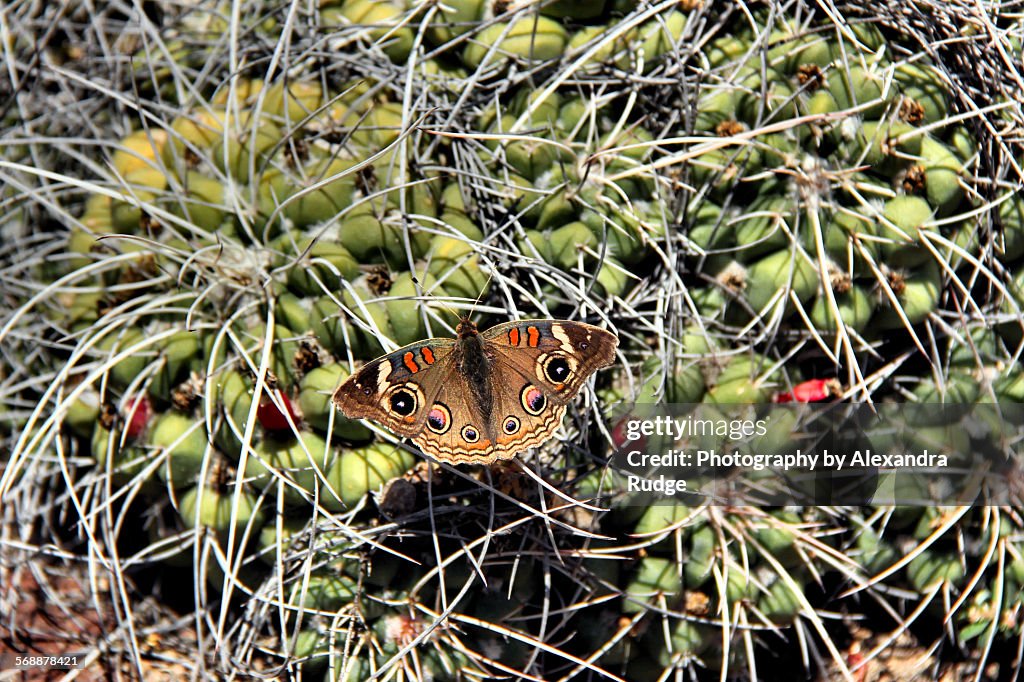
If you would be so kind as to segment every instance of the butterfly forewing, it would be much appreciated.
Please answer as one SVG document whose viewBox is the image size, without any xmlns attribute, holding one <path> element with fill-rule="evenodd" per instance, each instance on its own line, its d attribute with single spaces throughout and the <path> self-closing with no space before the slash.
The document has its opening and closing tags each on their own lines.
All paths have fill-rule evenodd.
<svg viewBox="0 0 1024 682">
<path fill-rule="evenodd" d="M 364 365 L 338 387 L 333 396 L 333 402 L 349 418 L 366 418 L 380 422 L 398 435 L 411 436 L 423 430 L 429 407 L 444 383 L 451 380 L 457 372 L 452 356 L 456 343 L 453 339 L 436 338 L 408 345 Z"/>
<path fill-rule="evenodd" d="M 598 370 L 613 363 L 618 342 L 617 336 L 605 330 L 585 323 L 549 320 L 528 320 L 497 325 L 482 334 L 495 356 L 494 367 L 503 369 L 510 368 L 545 392 L 555 404 L 564 404 L 577 394 L 588 377 Z"/>
</svg>

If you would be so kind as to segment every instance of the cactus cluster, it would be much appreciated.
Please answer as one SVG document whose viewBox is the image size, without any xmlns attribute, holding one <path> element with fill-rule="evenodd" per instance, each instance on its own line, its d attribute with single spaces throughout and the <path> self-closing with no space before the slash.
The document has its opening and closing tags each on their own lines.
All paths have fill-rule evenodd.
<svg viewBox="0 0 1024 682">
<path fill-rule="evenodd" d="M 136 100 L 110 96 L 94 124 L 95 148 L 38 151 L 30 122 L 3 113 L 11 150 L 0 200 L 24 209 L 1 225 L 22 252 L 3 261 L 9 309 L 0 320 L 0 382 L 7 411 L 0 432 L 10 445 L 0 492 L 26 527 L 50 532 L 37 507 L 39 498 L 79 520 L 74 529 L 119 579 L 136 565 L 196 579 L 191 604 L 198 635 L 216 642 L 202 668 L 210 675 L 279 672 L 320 680 L 463 679 L 526 675 L 541 679 L 659 679 L 675 674 L 756 676 L 772 655 L 800 666 L 799 641 L 809 641 L 840 671 L 855 666 L 834 613 L 871 613 L 882 631 L 935 627 L 959 646 L 989 650 L 1019 642 L 1024 559 L 1019 509 L 1004 506 L 743 506 L 667 500 L 654 506 L 630 494 L 613 460 L 618 404 L 701 404 L 712 409 L 823 401 L 942 404 L 965 420 L 973 407 L 1023 402 L 1024 202 L 1019 191 L 1020 90 L 992 88 L 995 53 L 1020 57 L 1021 20 L 996 12 L 990 35 L 971 23 L 956 54 L 900 14 L 832 16 L 806 5 L 590 0 L 541 2 L 326 0 L 313 4 L 165 7 L 154 45 L 139 31 L 140 57 L 105 80 L 130 79 Z M 431 466 L 386 434 L 335 412 L 330 394 L 360 363 L 403 344 L 446 333 L 466 311 L 500 320 L 517 316 L 584 317 L 618 331 L 622 360 L 566 423 L 562 437 L 525 463 L 483 470 Z M 961 423 L 911 422 L 916 441 L 951 451 L 969 451 L 979 436 Z M 965 25 L 957 3 L 928 6 L 950 26 Z M 73 51 L 59 56 L 67 73 L 93 63 Z M 782 443 L 793 427 L 786 421 L 765 437 Z M 964 54 L 976 59 L 977 74 L 963 71 Z"/>
</svg>

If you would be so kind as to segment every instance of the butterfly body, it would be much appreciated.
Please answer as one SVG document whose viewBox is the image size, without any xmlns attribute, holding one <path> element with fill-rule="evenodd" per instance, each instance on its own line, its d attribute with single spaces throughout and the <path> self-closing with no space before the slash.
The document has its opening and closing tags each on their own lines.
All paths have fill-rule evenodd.
<svg viewBox="0 0 1024 682">
<path fill-rule="evenodd" d="M 426 454 L 450 463 L 488 463 L 509 457 L 546 441 L 560 424 L 569 400 L 578 393 L 586 379 L 598 369 L 612 364 L 618 339 L 611 332 L 579 322 L 552 320 L 525 320 L 498 325 L 480 333 L 474 323 L 464 318 L 457 328 L 457 338 L 435 338 L 411 344 L 365 364 L 336 390 L 332 401 L 349 417 L 374 419 L 399 435 L 411 438 Z"/>
</svg>

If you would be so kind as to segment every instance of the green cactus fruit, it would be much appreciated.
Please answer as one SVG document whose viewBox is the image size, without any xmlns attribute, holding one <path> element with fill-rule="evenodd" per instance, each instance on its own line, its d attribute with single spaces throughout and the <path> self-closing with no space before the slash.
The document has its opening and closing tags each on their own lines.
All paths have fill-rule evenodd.
<svg viewBox="0 0 1024 682">
<path fill-rule="evenodd" d="M 870 166 L 876 172 L 891 178 L 899 170 L 907 166 L 920 155 L 922 140 L 925 136 L 921 131 L 906 123 L 884 120 L 882 121 L 866 121 L 855 133 L 855 142 L 849 149 L 849 156 Z"/>
<path fill-rule="evenodd" d="M 532 128 L 550 128 L 557 124 L 561 108 L 562 97 L 557 91 L 552 92 L 541 99 L 542 91 L 531 88 L 520 88 L 514 92 L 510 108 L 517 119 L 532 108 L 532 112 L 527 118 L 528 126 Z"/>
<path fill-rule="evenodd" d="M 752 126 L 759 126 L 769 122 L 776 122 L 793 118 L 798 115 L 798 97 L 793 87 L 783 75 L 770 69 L 763 87 L 759 83 L 752 87 L 752 91 L 744 93 L 740 98 L 737 109 L 740 119 Z M 760 74 L 756 77 L 760 80 Z"/>
<path fill-rule="evenodd" d="M 556 163 L 561 156 L 560 150 L 539 133 L 528 139 L 515 139 L 504 143 L 504 152 L 506 161 L 516 173 L 529 180 L 536 180 Z M 502 132 L 509 130 L 514 122 L 514 117 L 510 116 L 502 117 L 504 123 Z"/>
<path fill-rule="evenodd" d="M 276 377 L 283 388 L 292 385 L 298 372 L 295 362 L 296 355 L 299 350 L 299 341 L 296 334 L 282 324 L 275 324 L 273 330 L 269 369 Z M 267 341 L 267 325 L 261 320 L 259 323 L 248 325 L 240 330 L 239 336 L 243 341 L 245 350 L 248 354 L 254 369 L 259 367 L 261 360 L 263 348 Z"/>
<path fill-rule="evenodd" d="M 721 207 L 709 200 L 704 200 L 691 207 L 687 210 L 685 226 L 686 236 L 691 249 L 702 252 L 713 251 L 734 246 L 733 232 L 725 222 Z"/>
<path fill-rule="evenodd" d="M 763 546 L 768 555 L 776 559 L 785 566 L 796 566 L 801 560 L 801 556 L 796 550 L 796 541 L 798 532 L 796 528 L 801 522 L 800 516 L 793 512 L 782 511 L 771 514 L 779 521 L 778 523 L 765 521 L 753 529 L 751 533 L 755 540 Z"/>
<path fill-rule="evenodd" d="M 977 401 L 980 394 L 979 383 L 963 371 L 951 371 L 939 385 L 931 377 L 922 381 L 912 391 L 917 405 L 908 405 L 905 414 L 905 421 L 915 428 L 925 426 L 944 426 L 964 416 Z M 910 434 L 913 438 L 918 434 Z M 939 409 L 939 405 L 945 406 Z"/>
<path fill-rule="evenodd" d="M 113 199 L 111 203 L 111 225 L 114 231 L 131 234 L 137 233 L 143 228 L 143 219 L 148 212 L 147 206 L 152 206 L 167 186 L 167 176 L 161 169 L 146 167 L 133 170 L 124 176 L 124 186 L 120 188 L 126 199 Z M 120 250 L 138 250 L 139 246 L 132 249 L 133 245 L 118 243 Z"/>
<path fill-rule="evenodd" d="M 726 86 L 721 88 L 709 88 L 708 92 L 702 96 L 697 105 L 697 115 L 695 121 L 695 129 L 704 132 L 718 134 L 724 129 L 723 124 L 736 122 L 738 115 L 738 107 L 740 100 L 739 92 L 733 87 Z"/>
<path fill-rule="evenodd" d="M 880 306 L 876 309 L 874 324 L 883 329 L 892 329 L 904 327 L 906 323 L 917 324 L 924 321 L 929 315 L 937 309 L 942 287 L 942 270 L 936 261 L 928 261 L 904 277 L 895 275 L 890 278 L 896 280 L 889 283 L 907 320 L 905 323 L 888 298 L 880 298 Z"/>
<path fill-rule="evenodd" d="M 917 591 L 922 592 L 926 591 L 940 581 L 947 581 L 955 585 L 960 583 L 965 575 L 961 557 L 955 554 L 940 553 L 929 549 L 924 551 L 912 560 L 906 567 L 907 576 L 911 586 Z"/>
<path fill-rule="evenodd" d="M 290 433 L 282 437 L 267 437 L 255 448 L 262 461 L 252 460 L 246 471 L 246 477 L 254 476 L 255 483 L 262 486 L 281 484 L 285 503 L 292 505 L 309 505 L 319 484 L 317 470 L 324 474 L 335 458 L 334 452 L 321 437 L 312 432 L 304 431 L 297 438 Z M 286 479 L 282 479 L 265 470 L 268 466 Z"/>
<path fill-rule="evenodd" d="M 321 672 L 328 662 L 330 650 L 328 643 L 328 635 L 314 626 L 300 631 L 294 638 L 294 645 L 291 651 L 292 658 L 301 664 L 303 677 Z"/>
<path fill-rule="evenodd" d="M 294 262 L 288 270 L 287 277 L 288 288 L 300 295 L 314 296 L 336 291 L 341 288 L 339 280 L 354 280 L 360 275 L 359 264 L 350 252 L 343 245 L 321 239 L 313 242 L 309 239 L 303 239 L 298 245 L 298 253 L 304 254 L 302 258 Z"/>
<path fill-rule="evenodd" d="M 821 228 L 825 253 L 839 263 L 841 268 L 850 271 L 867 274 L 872 271 L 865 261 L 869 258 L 876 263 L 879 256 L 879 242 L 875 239 L 877 232 L 876 221 L 857 212 L 848 210 L 836 210 L 821 222 Z M 803 245 L 810 255 L 816 254 L 816 236 L 813 229 L 809 228 L 803 232 Z"/>
<path fill-rule="evenodd" d="M 704 403 L 721 404 L 767 403 L 771 396 L 770 386 L 761 374 L 768 364 L 762 356 L 755 355 L 737 355 L 731 356 L 704 396 Z"/>
<path fill-rule="evenodd" d="M 221 402 L 224 410 L 224 418 L 215 435 L 215 443 L 220 451 L 236 462 L 240 453 L 241 437 L 244 433 L 246 424 L 252 404 L 252 382 L 237 370 L 225 370 L 207 380 L 208 399 L 212 402 Z"/>
<path fill-rule="evenodd" d="M 1002 259 L 1008 261 L 1017 259 L 1024 255 L 1024 197 L 1018 191 L 1000 205 L 999 214 L 999 222 L 1001 226 L 1001 232 L 996 241 Z"/>
<path fill-rule="evenodd" d="M 867 105 L 858 112 L 864 119 L 876 119 L 883 115 L 896 93 L 891 85 L 886 90 L 884 74 L 859 66 L 842 66 L 830 72 L 828 76 L 828 90 L 835 100 L 841 110 Z"/>
<path fill-rule="evenodd" d="M 301 298 L 285 290 L 275 294 L 275 317 L 290 329 L 309 329 L 309 317 L 313 301 L 307 298 Z"/>
<path fill-rule="evenodd" d="M 660 557 L 648 556 L 640 560 L 632 579 L 625 589 L 625 599 L 622 605 L 622 613 L 633 614 L 646 610 L 646 605 L 650 603 L 658 604 L 663 596 L 670 606 L 682 593 L 683 585 L 676 561 Z"/>
<path fill-rule="evenodd" d="M 449 0 L 439 6 L 427 31 L 427 36 L 430 41 L 436 44 L 444 44 L 471 30 L 483 16 L 487 7 L 487 2 L 483 0 Z"/>
<path fill-rule="evenodd" d="M 502 180 L 499 187 L 505 208 L 519 215 L 524 225 L 529 226 L 535 225 L 541 213 L 544 202 L 547 197 L 547 192 L 539 189 L 530 181 L 512 172 L 507 172 L 507 177 Z"/>
<path fill-rule="evenodd" d="M 216 232 L 225 220 L 227 213 L 224 201 L 224 187 L 223 183 L 202 173 L 189 170 L 180 184 L 185 195 L 173 197 L 168 207 L 169 212 L 180 217 L 205 232 Z"/>
<path fill-rule="evenodd" d="M 712 574 L 712 570 L 716 560 L 715 555 L 719 542 L 711 525 L 704 525 L 693 532 L 690 538 L 689 553 L 684 566 L 683 576 L 685 586 L 689 589 L 693 589 L 705 583 Z"/>
<path fill-rule="evenodd" d="M 645 71 L 650 71 L 658 60 L 675 49 L 685 30 L 687 22 L 687 16 L 678 10 L 673 10 L 664 15 L 653 17 L 638 27 L 634 39 L 637 43 L 634 49 L 634 54 L 643 54 L 645 66 Z"/>
<path fill-rule="evenodd" d="M 993 391 L 998 401 L 1003 402 L 1020 403 L 1024 403 L 1024 373 L 1018 370 L 1005 375 L 1000 376 L 993 381 Z M 1018 409 L 1012 411 L 1015 416 L 1020 416 L 1020 410 Z"/>
<path fill-rule="evenodd" d="M 519 250 L 525 256 L 540 258 L 546 262 L 552 262 L 554 258 L 552 253 L 549 232 L 545 232 L 530 229 L 525 231 L 524 238 L 519 240 Z"/>
<path fill-rule="evenodd" d="M 971 161 L 978 151 L 978 143 L 974 136 L 963 126 L 956 126 L 949 132 L 948 139 L 949 145 L 954 151 L 958 159 L 964 163 Z"/>
<path fill-rule="evenodd" d="M 752 262 L 760 256 L 782 249 L 788 245 L 794 233 L 795 218 L 791 199 L 779 196 L 771 196 L 757 198 L 743 213 L 722 229 L 734 232 L 735 245 L 740 248 L 735 257 L 745 262 Z"/>
<path fill-rule="evenodd" d="M 300 604 L 304 608 L 318 611 L 335 612 L 342 607 L 355 601 L 360 593 L 359 588 L 354 579 L 346 575 L 334 572 L 318 573 L 311 575 L 307 585 L 303 586 L 302 581 L 296 581 L 292 587 L 291 603 Z M 301 592 L 305 586 L 305 593 Z"/>
<path fill-rule="evenodd" d="M 901 118 L 915 125 L 937 123 L 946 119 L 949 113 L 948 96 L 949 89 L 939 72 L 933 67 L 926 64 L 914 63 L 904 63 L 894 69 L 894 79 L 899 85 L 902 96 L 900 112 Z"/>
<path fill-rule="evenodd" d="M 110 359 L 123 353 L 126 355 L 110 368 L 109 376 L 114 385 L 123 388 L 134 382 L 146 368 L 156 355 L 151 343 L 147 342 L 146 338 L 142 331 L 136 328 L 128 328 L 119 333 L 111 333 L 104 337 L 96 346 L 99 351 L 109 353 Z"/>
<path fill-rule="evenodd" d="M 706 638 L 714 637 L 709 629 L 689 620 L 677 619 L 671 627 L 667 640 L 664 632 L 659 628 L 655 630 L 649 630 L 644 636 L 643 641 L 647 652 L 663 670 L 684 661 L 695 660 L 702 651 L 707 648 Z M 631 667 L 631 679 L 655 679 L 658 675 L 635 677 L 636 671 Z"/>
<path fill-rule="evenodd" d="M 351 509 L 368 493 L 379 490 L 384 484 L 408 471 L 415 462 L 414 456 L 405 449 L 384 443 L 377 443 L 358 449 L 345 451 L 328 470 L 325 484 L 321 489 L 320 498 L 321 504 L 330 511 L 338 512 Z"/>
<path fill-rule="evenodd" d="M 304 227 L 332 220 L 352 204 L 356 185 L 356 174 L 350 171 L 355 162 L 345 158 L 331 158 L 317 161 L 304 170 L 301 180 L 287 179 L 288 186 L 280 190 L 291 196 L 284 204 L 283 214 L 298 227 Z"/>
<path fill-rule="evenodd" d="M 550 237 L 552 263 L 566 270 L 575 269 L 578 265 L 580 254 L 583 253 L 584 262 L 590 260 L 590 256 L 582 250 L 587 247 L 596 250 L 599 245 L 593 232 L 584 223 L 576 221 L 552 231 Z"/>
<path fill-rule="evenodd" d="M 698 518 L 693 508 L 672 498 L 662 503 L 652 505 L 646 508 L 633 529 L 633 534 L 640 536 L 648 536 L 664 532 L 668 529 L 674 529 L 669 535 L 658 543 L 652 546 L 651 549 L 664 552 L 674 552 L 677 540 L 686 540 L 693 528 L 698 526 Z"/>
<path fill-rule="evenodd" d="M 700 402 L 705 392 L 705 380 L 698 360 L 682 357 L 675 358 L 673 370 L 666 374 L 661 357 L 653 356 L 644 362 L 644 375 L 646 379 L 635 401 L 643 403 L 650 402 L 678 403 L 683 404 Z"/>
<path fill-rule="evenodd" d="M 400 345 L 407 345 L 426 338 L 427 334 L 423 313 L 423 308 L 427 301 L 419 301 L 415 298 L 437 296 L 437 279 L 428 272 L 415 276 L 409 271 L 400 274 L 391 285 L 385 305 L 395 335 L 394 340 Z"/>
<path fill-rule="evenodd" d="M 965 194 L 960 179 L 964 171 L 963 166 L 951 148 L 927 135 L 921 142 L 921 163 L 925 172 L 925 193 L 929 203 L 940 217 L 950 215 L 962 201 Z"/>
<path fill-rule="evenodd" d="M 88 438 L 92 435 L 100 413 L 100 401 L 98 392 L 91 388 L 81 393 L 75 400 L 68 403 L 66 399 L 62 404 L 67 406 L 61 421 L 62 426 L 69 428 L 72 432 L 81 437 Z"/>
<path fill-rule="evenodd" d="M 611 258 L 607 258 L 602 261 L 597 273 L 595 281 L 598 293 L 611 297 L 622 297 L 636 281 L 630 275 L 630 271 L 627 267 Z"/>
<path fill-rule="evenodd" d="M 468 214 L 472 201 L 468 206 L 463 194 L 462 188 L 458 182 L 451 181 L 445 184 L 441 192 L 440 202 L 444 211 L 454 211 Z"/>
<path fill-rule="evenodd" d="M 736 64 L 750 48 L 750 43 L 741 37 L 734 35 L 721 35 L 712 41 L 704 53 L 709 65 L 713 69 L 723 68 Z"/>
<path fill-rule="evenodd" d="M 487 291 L 489 280 L 480 267 L 480 261 L 473 244 L 466 240 L 439 235 L 433 238 L 428 256 L 428 272 L 435 277 L 438 284 L 450 295 L 475 300 Z"/>
<path fill-rule="evenodd" d="M 622 59 L 621 53 L 626 44 L 622 38 L 611 40 L 605 39 L 609 31 L 609 26 L 605 25 L 581 26 L 571 35 L 567 49 L 574 61 L 590 50 L 594 50 L 593 54 L 582 63 L 581 67 L 584 72 L 590 72 L 602 69 L 608 62 L 616 62 Z M 570 131 L 575 129 L 580 120 L 578 113 L 565 116 L 566 112 L 563 107 L 562 123 L 564 127 Z"/>
<path fill-rule="evenodd" d="M 900 558 L 896 551 L 888 541 L 880 536 L 870 528 L 864 528 L 857 537 L 857 547 L 861 553 L 860 562 L 868 576 L 875 575 L 886 569 Z"/>
<path fill-rule="evenodd" d="M 831 132 L 837 124 L 833 122 L 823 121 L 816 121 L 800 125 L 797 132 L 801 143 L 806 150 L 819 150 L 819 155 L 824 156 L 831 150 L 831 146 L 835 138 L 835 134 Z M 803 96 L 797 100 L 801 115 L 823 115 L 832 113 L 839 110 L 839 106 L 830 92 L 824 89 L 820 89 L 808 96 Z"/>
<path fill-rule="evenodd" d="M 249 123 L 237 132 L 225 132 L 220 139 L 215 142 L 213 149 L 213 158 L 218 168 L 231 175 L 240 183 L 248 183 L 254 172 L 257 178 L 265 169 L 272 153 L 281 146 L 286 137 L 282 130 L 275 124 L 267 120 L 262 120 L 254 127 Z"/>
<path fill-rule="evenodd" d="M 302 518 L 281 518 L 281 529 L 278 529 L 276 522 L 272 519 L 260 530 L 258 541 L 260 559 L 266 563 L 271 565 L 275 564 L 279 555 L 283 558 L 288 556 L 292 537 L 303 533 L 308 523 L 308 519 Z"/>
<path fill-rule="evenodd" d="M 300 383 L 299 404 L 304 420 L 313 427 L 326 432 L 330 423 L 330 416 L 334 414 L 333 435 L 344 440 L 356 442 L 368 440 L 372 437 L 372 432 L 358 420 L 350 420 L 337 411 L 331 400 L 332 392 L 350 375 L 345 366 L 339 363 L 331 363 L 316 368 L 306 373 Z"/>
<path fill-rule="evenodd" d="M 156 470 L 161 479 L 176 488 L 194 484 L 203 466 L 209 444 L 204 423 L 190 418 L 177 412 L 168 411 L 161 415 L 153 424 L 149 438 L 149 445 L 160 449 L 160 453 L 165 457 L 163 465 Z"/>
<path fill-rule="evenodd" d="M 396 64 L 405 64 L 412 49 L 414 38 L 413 30 L 404 21 L 404 10 L 401 5 L 383 0 L 348 0 L 339 8 L 329 8 L 321 11 L 321 21 L 326 27 L 349 25 L 362 28 L 360 35 L 369 43 L 379 46 L 387 57 Z"/>
<path fill-rule="evenodd" d="M 367 359 L 380 355 L 385 350 L 380 340 L 384 337 L 392 338 L 394 334 L 384 302 L 370 292 L 361 282 L 359 285 L 344 289 L 340 298 L 346 309 L 350 348 L 354 356 Z"/>
<path fill-rule="evenodd" d="M 793 74 L 799 73 L 799 69 L 814 66 L 824 69 L 831 65 L 835 56 L 836 49 L 829 37 L 823 33 L 810 33 L 795 37 L 791 41 L 778 45 L 779 51 L 778 56 L 783 58 L 782 67 L 786 73 Z"/>
<path fill-rule="evenodd" d="M 857 333 L 862 333 L 867 327 L 875 308 L 875 301 L 869 293 L 860 285 L 854 284 L 845 291 L 835 293 L 836 304 L 839 312 L 838 320 L 849 329 Z M 837 332 L 837 324 L 831 304 L 826 295 L 823 293 L 818 295 L 811 310 L 810 317 L 812 323 L 819 332 L 828 334 Z"/>
<path fill-rule="evenodd" d="M 646 204 L 637 202 L 634 206 L 635 212 L 626 207 L 610 213 L 610 224 L 606 223 L 608 230 L 596 235 L 600 241 L 607 243 L 607 253 L 626 264 L 633 265 L 641 261 L 648 252 L 646 246 L 649 239 L 656 239 L 664 232 L 665 226 L 662 217 L 654 212 L 645 210 Z M 600 251 L 600 245 L 596 250 Z"/>
<path fill-rule="evenodd" d="M 382 262 L 387 252 L 397 246 L 386 242 L 397 237 L 394 233 L 384 227 L 376 215 L 368 210 L 357 210 L 347 214 L 342 220 L 338 229 L 338 237 L 340 242 L 359 263 L 367 263 Z"/>
<path fill-rule="evenodd" d="M 263 112 L 286 124 L 290 127 L 294 127 L 308 118 L 325 104 L 324 92 L 319 82 L 311 80 L 307 81 L 287 79 L 273 84 L 266 88 L 263 103 Z"/>
<path fill-rule="evenodd" d="M 879 236 L 885 238 L 880 244 L 880 252 L 890 267 L 901 267 L 914 268 L 933 258 L 930 252 L 921 245 L 922 238 L 921 231 L 929 229 L 934 216 L 931 207 L 925 199 L 916 196 L 900 195 L 886 201 L 878 228 Z"/>
<path fill-rule="evenodd" d="M 159 352 L 158 361 L 160 365 L 158 371 L 153 375 L 148 390 L 153 397 L 164 402 L 170 402 L 172 390 L 189 376 L 189 372 L 193 369 L 196 360 L 201 358 L 202 342 L 199 332 L 183 330 L 175 333 L 158 344 Z"/>
<path fill-rule="evenodd" d="M 232 511 L 234 507 L 233 492 L 221 492 L 209 486 L 195 486 L 186 491 L 178 500 L 178 508 L 180 516 L 187 527 L 207 527 L 214 531 L 222 541 L 226 540 L 232 528 Z M 262 525 L 263 512 L 257 507 L 256 499 L 249 493 L 243 490 L 238 490 L 238 498 L 237 513 L 234 518 L 235 538 L 239 538 L 249 524 L 255 529 Z"/>
<path fill-rule="evenodd" d="M 756 434 L 746 441 L 746 449 L 751 452 L 770 454 L 775 453 L 792 451 L 793 435 L 798 430 L 797 415 L 794 410 L 783 407 L 764 414 L 766 429 L 764 435 L 758 436 Z"/>
<path fill-rule="evenodd" d="M 763 168 L 762 155 L 755 145 L 747 143 L 740 146 L 730 146 L 708 150 L 693 158 L 688 165 L 691 176 L 690 183 L 699 188 L 708 186 L 711 198 L 717 202 L 727 197 L 734 189 L 739 181 L 755 174 Z"/>
<path fill-rule="evenodd" d="M 110 463 L 111 481 L 115 488 L 125 485 L 146 468 L 153 461 L 147 455 L 146 451 L 131 440 L 123 440 L 123 432 L 119 429 L 110 430 L 99 424 L 92 430 L 91 447 L 91 453 L 96 463 L 96 470 L 106 473 L 108 462 Z"/>
<path fill-rule="evenodd" d="M 441 223 L 452 228 L 465 237 L 468 241 L 478 242 L 483 240 L 484 234 L 478 225 L 464 212 L 457 210 L 445 210 L 440 217 Z"/>
<path fill-rule="evenodd" d="M 141 170 L 154 170 L 158 166 L 154 162 L 162 153 L 167 143 L 168 135 L 166 131 L 155 129 L 143 129 L 130 134 L 121 140 L 118 147 L 111 156 L 111 166 L 117 175 L 124 177 Z"/>
<path fill-rule="evenodd" d="M 1002 367 L 1005 363 L 1006 355 L 1000 346 L 995 329 L 985 326 L 969 330 L 970 339 L 962 342 L 951 342 L 949 365 L 951 369 L 962 369 L 970 373 L 980 367 Z"/>
<path fill-rule="evenodd" d="M 341 356 L 352 341 L 354 333 L 346 321 L 338 305 L 333 298 L 325 295 L 315 300 L 308 317 L 308 327 L 322 346 L 337 356 Z"/>
<path fill-rule="evenodd" d="M 802 608 L 799 597 L 780 577 L 769 587 L 767 592 L 759 596 L 758 607 L 772 622 L 788 622 L 793 620 L 800 612 Z"/>
<path fill-rule="evenodd" d="M 548 17 L 524 15 L 510 23 L 502 22 L 489 25 L 477 34 L 469 43 L 463 53 L 463 61 L 470 69 L 477 69 L 487 59 L 490 64 L 501 63 L 506 58 L 534 61 L 545 61 L 559 58 L 564 52 L 568 42 L 568 34 L 560 23 Z"/>
<path fill-rule="evenodd" d="M 799 250 L 793 250 L 786 248 L 764 257 L 749 266 L 747 273 L 747 283 L 745 294 L 750 306 L 756 311 L 766 311 L 770 302 L 774 306 L 781 302 L 786 305 L 791 291 L 804 304 L 816 294 L 820 283 L 817 268 L 808 255 Z"/>
</svg>

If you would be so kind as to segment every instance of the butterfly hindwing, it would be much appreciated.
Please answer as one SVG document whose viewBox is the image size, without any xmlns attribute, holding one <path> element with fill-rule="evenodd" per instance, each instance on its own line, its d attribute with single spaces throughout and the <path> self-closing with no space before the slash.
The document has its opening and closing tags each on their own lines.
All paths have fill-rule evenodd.
<svg viewBox="0 0 1024 682">
<path fill-rule="evenodd" d="M 443 384 L 432 402 L 428 407 L 425 422 L 421 431 L 412 437 L 413 442 L 427 454 L 439 460 L 454 464 L 465 463 L 489 463 L 495 460 L 492 456 L 495 437 L 489 423 L 461 382 L 451 381 Z"/>
</svg>

